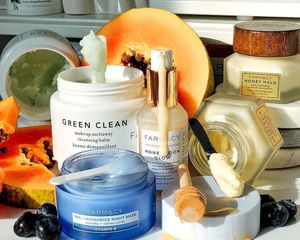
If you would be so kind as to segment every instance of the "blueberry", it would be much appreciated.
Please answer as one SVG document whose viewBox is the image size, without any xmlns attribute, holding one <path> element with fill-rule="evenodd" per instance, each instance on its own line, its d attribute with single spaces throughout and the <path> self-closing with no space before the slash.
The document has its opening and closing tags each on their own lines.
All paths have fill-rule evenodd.
<svg viewBox="0 0 300 240">
<path fill-rule="evenodd" d="M 47 215 L 51 214 L 52 215 L 57 216 L 57 211 L 55 205 L 48 203 L 44 203 L 44 204 L 40 206 L 41 207 L 37 210 L 37 214 Z"/>
<path fill-rule="evenodd" d="M 297 211 L 297 206 L 294 201 L 293 201 L 290 199 L 286 199 L 284 200 L 280 200 L 279 203 L 286 207 L 289 213 L 289 217 L 291 218 L 296 215 Z"/>
<path fill-rule="evenodd" d="M 260 195 L 261 201 L 261 206 L 267 203 L 276 202 L 276 201 L 271 195 L 267 194 L 262 194 Z"/>
<path fill-rule="evenodd" d="M 286 207 L 281 204 L 277 202 L 270 202 L 272 203 L 267 203 L 263 205 L 262 204 L 261 213 L 261 225 L 264 226 L 269 226 L 271 225 L 275 227 L 280 227 L 286 224 L 286 223 L 289 218 L 289 213 Z"/>
<path fill-rule="evenodd" d="M 22 237 L 26 237 L 33 236 L 35 233 L 35 227 L 36 219 L 36 215 L 31 212 L 25 212 L 23 215 L 18 218 L 13 227 L 14 233 L 18 236 Z"/>
<path fill-rule="evenodd" d="M 41 215 L 41 214 L 37 216 L 37 218 L 35 228 L 35 233 L 38 238 L 42 240 L 58 240 L 61 232 L 61 229 L 60 224 L 56 216 L 49 214 L 51 215 Z"/>
</svg>

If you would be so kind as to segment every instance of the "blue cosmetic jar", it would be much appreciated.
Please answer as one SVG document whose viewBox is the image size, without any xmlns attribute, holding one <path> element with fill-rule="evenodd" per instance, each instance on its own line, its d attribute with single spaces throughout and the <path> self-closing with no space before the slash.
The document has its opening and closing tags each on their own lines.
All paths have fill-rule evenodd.
<svg viewBox="0 0 300 240">
<path fill-rule="evenodd" d="M 60 223 L 64 234 L 73 239 L 88 240 L 110 239 L 123 240 L 136 238 L 144 234 L 151 229 L 155 222 L 156 201 L 155 188 L 155 177 L 148 167 L 142 156 L 134 152 L 125 150 L 113 150 L 109 151 L 93 150 L 89 150 L 73 155 L 64 161 L 61 171 L 63 175 L 111 164 L 108 171 L 97 176 L 78 181 L 71 182 L 56 187 L 56 197 Z"/>
</svg>

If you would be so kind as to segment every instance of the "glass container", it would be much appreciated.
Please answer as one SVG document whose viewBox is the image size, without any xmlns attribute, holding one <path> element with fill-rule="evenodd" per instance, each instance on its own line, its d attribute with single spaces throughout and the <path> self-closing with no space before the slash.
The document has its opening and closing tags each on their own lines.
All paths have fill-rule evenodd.
<svg viewBox="0 0 300 240">
<path fill-rule="evenodd" d="M 223 153 L 229 157 L 235 170 L 239 173 L 244 181 L 252 184 L 264 169 L 266 165 L 283 143 L 282 138 L 278 130 L 265 105 L 261 100 L 233 95 L 225 94 L 216 94 L 204 100 L 196 116 L 196 117 L 203 126 L 206 131 L 211 142 L 217 152 Z M 211 175 L 206 154 L 200 143 L 193 133 L 191 134 L 189 146 L 189 155 L 193 164 L 200 174 L 205 175 Z"/>
</svg>

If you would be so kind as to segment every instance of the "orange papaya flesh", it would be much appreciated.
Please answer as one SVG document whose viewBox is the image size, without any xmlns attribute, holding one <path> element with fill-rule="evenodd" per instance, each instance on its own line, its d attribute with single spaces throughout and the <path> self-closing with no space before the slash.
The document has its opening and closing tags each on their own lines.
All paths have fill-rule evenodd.
<svg viewBox="0 0 300 240">
<path fill-rule="evenodd" d="M 1 167 L 0 169 L 0 194 L 2 191 L 2 186 L 4 175 L 4 173 Z"/>
<path fill-rule="evenodd" d="M 19 108 L 14 98 L 12 96 L 0 101 L 0 143 L 1 143 L 7 140 L 9 136 L 10 135 L 14 133 L 16 126 L 19 113 Z"/>
<path fill-rule="evenodd" d="M 17 166 L 11 166 L 4 169 L 3 188 L 2 192 L 0 196 L 0 200 L 2 203 L 17 207 L 26 208 L 37 208 L 46 202 L 55 204 L 54 191 L 54 186 L 50 185 L 49 182 L 50 179 L 55 176 L 50 170 L 46 168 L 41 164 L 35 164 L 37 165 Z"/>
<path fill-rule="evenodd" d="M 165 10 L 149 8 L 141 8 L 139 9 L 133 9 L 120 15 L 102 27 L 96 34 L 103 35 L 107 38 L 107 63 L 113 65 L 120 64 L 139 68 L 144 71 L 150 61 L 150 53 L 152 48 L 169 49 L 173 49 L 174 65 L 177 69 L 178 77 L 178 97 L 179 101 L 188 113 L 190 118 L 195 114 L 203 99 L 211 93 L 213 89 L 213 77 L 212 70 L 209 58 L 205 48 L 197 34 L 184 21 L 174 14 Z M 87 65 L 87 61 L 83 60 L 81 65 Z"/>
<path fill-rule="evenodd" d="M 42 164 L 49 168 L 53 167 L 55 163 L 53 159 L 52 142 L 51 127 L 49 124 L 44 126 L 38 126 L 30 127 L 18 128 L 12 136 L 4 143 L 0 144 L 0 149 L 2 149 L 2 155 L 0 152 L 0 167 L 7 167 L 13 165 L 27 165 Z"/>
<path fill-rule="evenodd" d="M 0 144 L 0 148 L 5 149 L 5 151 L 0 154 L 0 167 L 4 171 L 3 188 L 0 197 L 1 202 L 12 206 L 24 208 L 37 208 L 45 202 L 54 203 L 54 187 L 50 185 L 49 180 L 56 175 L 51 170 L 55 162 L 53 159 L 52 148 L 51 125 L 44 125 L 46 126 L 41 126 L 18 128 L 12 136 L 5 142 Z"/>
</svg>

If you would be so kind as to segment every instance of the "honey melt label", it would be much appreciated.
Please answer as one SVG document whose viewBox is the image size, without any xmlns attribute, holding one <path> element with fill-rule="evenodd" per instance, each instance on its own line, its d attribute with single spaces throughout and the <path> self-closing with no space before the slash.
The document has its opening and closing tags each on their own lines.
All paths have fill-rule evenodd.
<svg viewBox="0 0 300 240">
<path fill-rule="evenodd" d="M 273 146 L 274 147 L 279 143 L 281 142 L 282 138 L 282 137 L 279 131 L 269 113 L 267 108 L 264 104 L 257 108 L 256 113 L 257 116 L 261 124 L 261 125 L 265 131 L 265 132 Z"/>
<path fill-rule="evenodd" d="M 260 98 L 266 100 L 280 100 L 280 74 L 261 73 L 251 72 L 243 72 L 241 77 L 242 77 L 241 95 L 246 96 Z"/>
</svg>

